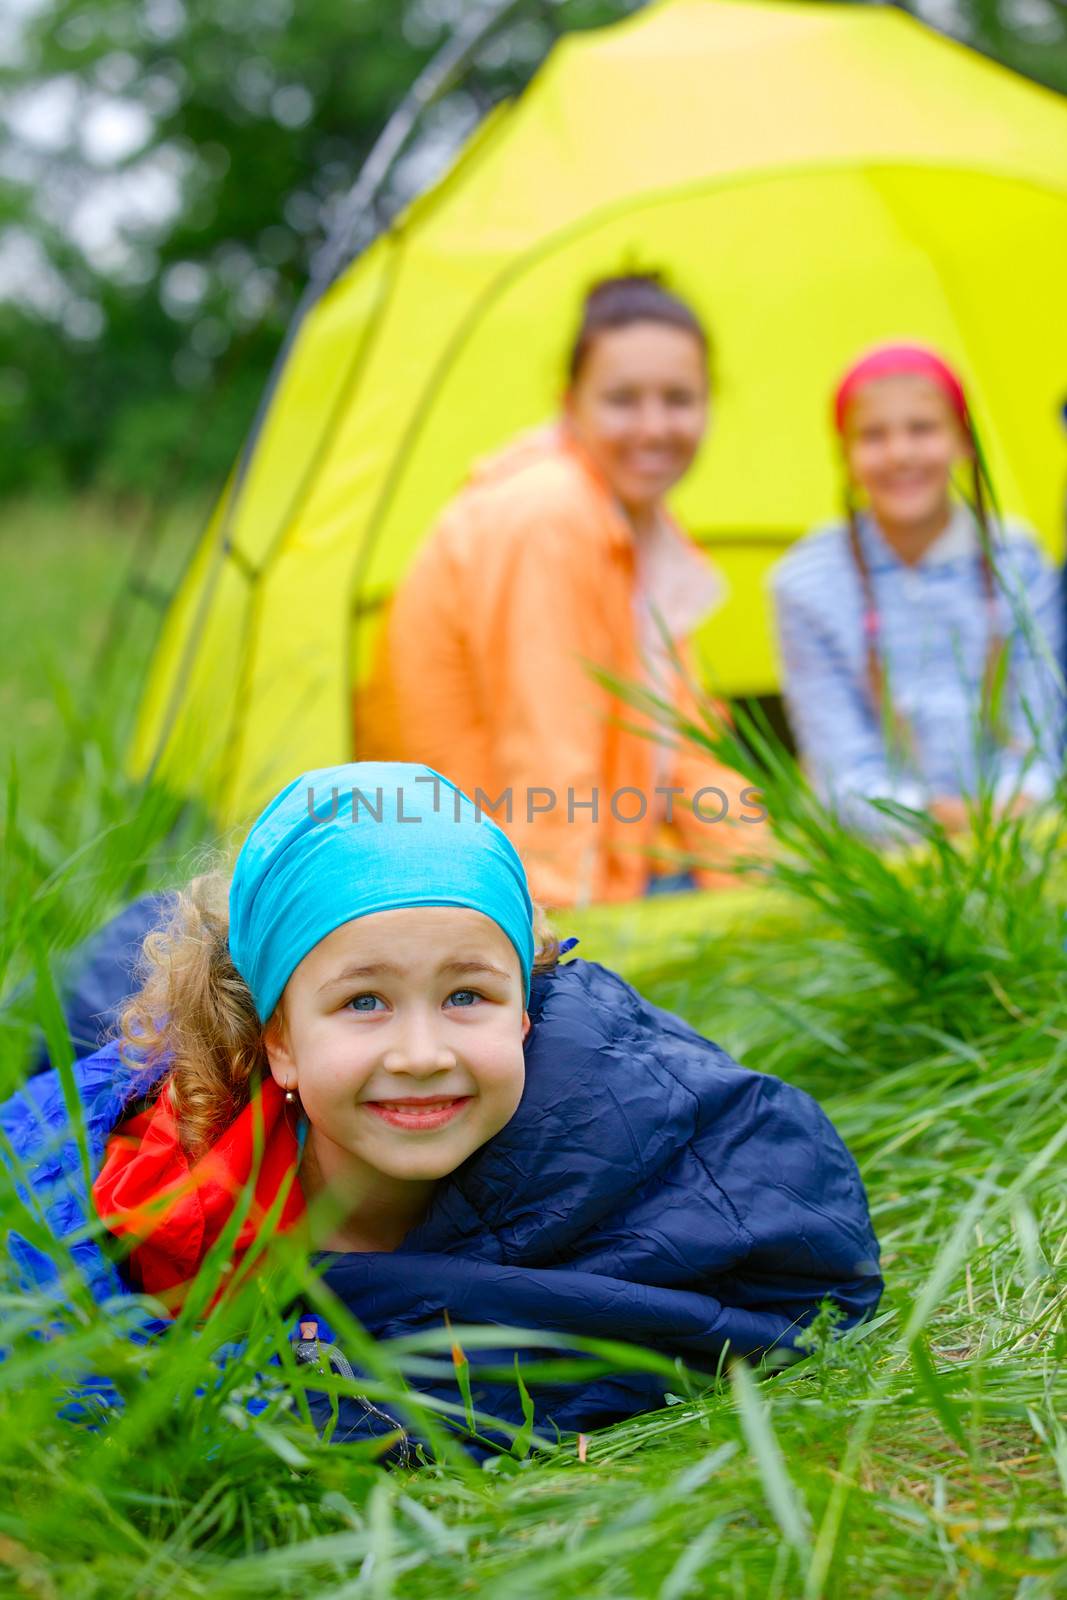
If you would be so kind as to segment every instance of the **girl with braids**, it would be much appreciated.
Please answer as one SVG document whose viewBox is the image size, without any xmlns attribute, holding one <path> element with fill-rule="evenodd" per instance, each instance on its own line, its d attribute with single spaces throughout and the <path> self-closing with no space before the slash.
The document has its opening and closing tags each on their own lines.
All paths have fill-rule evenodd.
<svg viewBox="0 0 1067 1600">
<path fill-rule="evenodd" d="M 30 1220 L 27 1238 L 12 1227 L 6 1269 L 24 1291 L 61 1298 L 66 1288 L 41 1240 L 50 1227 L 99 1302 L 138 1292 L 162 1334 L 206 1261 L 208 1293 L 260 1273 L 259 1245 L 280 1231 L 311 1255 L 325 1283 L 372 1335 L 385 1339 L 474 1322 L 512 1329 L 544 1329 L 656 1347 L 713 1370 L 725 1351 L 790 1350 L 828 1295 L 851 1324 L 873 1309 L 882 1288 L 865 1196 L 851 1156 L 814 1100 L 785 1082 L 748 1070 L 602 966 L 561 954 L 530 899 L 523 864 L 507 836 L 449 781 L 426 766 L 367 762 L 309 772 L 291 782 L 253 824 L 230 879 L 200 880 L 179 896 L 168 923 L 145 941 L 145 985 L 124 1014 L 121 1038 L 74 1067 L 86 1163 L 71 1132 L 67 1081 L 55 1070 L 35 1077 L 0 1110 L 0 1172 L 9 1160 Z M 533 1392 L 539 1425 L 582 1430 L 662 1404 L 663 1380 L 647 1373 L 602 1373 Z M 391 1417 L 354 1394 L 342 1396 L 338 1439 L 392 1430 Z M 475 1404 L 518 1428 L 524 1405 L 515 1383 L 475 1385 Z M 419 1376 L 418 1386 L 464 1414 L 451 1371 Z M 292 1315 L 305 1347 L 312 1345 L 306 1305 Z"/>
<path fill-rule="evenodd" d="M 949 831 L 967 826 L 969 797 L 988 782 L 996 807 L 1018 811 L 1050 798 L 1057 779 L 1061 712 L 1055 684 L 1060 625 L 1053 570 L 1028 532 L 1000 526 L 994 518 L 984 463 L 960 379 L 943 359 L 924 347 L 903 344 L 879 347 L 849 368 L 837 388 L 834 413 L 846 469 L 845 522 L 806 537 L 777 565 L 772 578 L 785 697 L 800 751 L 818 791 L 856 831 L 888 835 L 895 825 L 870 802 L 887 801 L 930 813 Z M 953 498 L 952 474 L 960 463 L 969 487 L 964 499 Z"/>
</svg>

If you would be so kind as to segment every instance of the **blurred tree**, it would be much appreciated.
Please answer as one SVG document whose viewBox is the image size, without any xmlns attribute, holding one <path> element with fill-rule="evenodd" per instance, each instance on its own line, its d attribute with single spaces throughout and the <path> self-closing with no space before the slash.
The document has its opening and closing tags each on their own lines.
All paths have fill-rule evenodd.
<svg viewBox="0 0 1067 1600">
<path fill-rule="evenodd" d="M 312 258 L 389 112 L 471 6 L 456 0 L 102 0 L 45 0 L 28 14 L 0 79 L 12 142 L 0 216 L 0 361 L 0 424 L 8 446 L 0 456 L 0 492 L 31 486 L 75 486 L 91 482 L 116 490 L 152 490 L 164 462 L 187 453 L 194 478 L 217 477 L 229 466 Z M 633 10 L 638 0 L 576 0 L 554 5 L 519 5 L 505 36 L 486 45 L 470 83 L 432 110 L 417 144 L 395 174 L 395 202 L 420 185 L 495 99 L 520 87 L 548 49 L 556 28 L 592 25 Z"/>
<path fill-rule="evenodd" d="M 1067 93 L 1067 0 L 951 0 L 947 19 L 938 0 L 909 0 L 907 9 L 932 21 L 1011 68 L 1061 93 Z"/>
<path fill-rule="evenodd" d="M 165 464 L 188 457 L 187 483 L 220 478 L 234 456 L 315 251 L 384 122 L 423 65 L 471 12 L 472 0 L 86 0 L 20 0 L 23 16 L 0 29 L 0 108 L 11 135 L 0 173 L 0 355 L 0 491 L 96 484 L 113 491 L 158 491 Z M 427 114 L 418 139 L 396 169 L 390 198 L 395 205 L 423 186 L 494 99 L 519 89 L 546 53 L 556 29 L 597 25 L 639 8 L 639 0 L 527 0 L 481 53 L 471 77 Z M 956 0 L 949 19 L 940 0 L 937 20 L 1018 69 L 1067 89 L 1067 15 L 1060 0 Z"/>
</svg>

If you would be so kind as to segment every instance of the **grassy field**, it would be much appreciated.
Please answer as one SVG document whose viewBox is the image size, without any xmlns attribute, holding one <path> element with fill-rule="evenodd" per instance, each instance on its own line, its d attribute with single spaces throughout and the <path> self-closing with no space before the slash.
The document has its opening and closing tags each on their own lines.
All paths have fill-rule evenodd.
<svg viewBox="0 0 1067 1600">
<path fill-rule="evenodd" d="M 1045 1600 L 1067 1591 L 1065 1328 L 1067 1069 L 1062 841 L 1048 831 L 982 819 L 966 847 L 935 839 L 927 851 L 890 866 L 798 806 L 786 818 L 776 880 L 720 905 L 695 895 L 567 916 L 558 931 L 580 935 L 579 955 L 608 963 L 754 1067 L 786 1077 L 819 1097 L 860 1161 L 882 1247 L 888 1289 L 877 1323 L 839 1342 L 823 1337 L 803 1364 L 758 1381 L 739 1368 L 712 1384 L 676 1368 L 664 1374 L 665 1409 L 592 1436 L 583 1461 L 573 1439 L 525 1461 L 503 1455 L 481 1470 L 457 1453 L 418 1472 L 382 1471 L 362 1449 L 325 1445 L 302 1417 L 300 1374 L 285 1366 L 266 1412 L 253 1418 L 244 1404 L 299 1264 L 285 1261 L 240 1298 L 145 1350 L 125 1339 L 119 1308 L 89 1306 L 74 1288 L 64 1316 L 29 1297 L 0 1297 L 0 1594 L 94 1600 L 148 1596 L 322 1600 L 473 1594 L 522 1600 L 681 1600 L 685 1597 L 1010 1597 Z M 39 809 L 49 796 L 33 769 L 59 732 L 47 691 L 21 661 L 6 664 L 0 694 L 18 730 L 24 793 L 2 839 L 5 987 L 26 975 L 34 948 L 60 949 L 132 886 L 180 878 L 189 846 L 163 805 L 130 789 L 108 765 L 107 740 L 88 735 L 65 806 L 42 840 Z M 97 524 L 95 557 L 74 518 L 47 534 L 45 517 L 22 565 L 4 526 L 3 557 L 39 610 L 22 643 L 52 635 L 62 670 L 73 671 L 92 647 L 91 576 L 111 582 L 107 529 Z M 73 1379 L 90 1370 L 110 1378 L 125 1403 L 96 1430 L 58 1417 Z M 401 1406 L 405 1366 L 441 1353 L 438 1346 L 364 1352 L 376 1395 Z M 22 1033 L 0 1031 L 0 1088 L 13 1086 L 21 1067 Z M 0 1185 L 0 1235 L 28 1223 L 10 1183 Z M 248 1344 L 213 1380 L 212 1355 L 238 1337 Z M 120 676 L 136 683 L 144 647 L 129 639 Z M 359 1328 L 346 1326 L 343 1343 L 359 1351 Z M 459 1330 L 474 1363 L 478 1336 Z"/>
<path fill-rule="evenodd" d="M 0 506 L 0 585 L 5 607 L 4 641 L 0 659 L 0 727 L 4 728 L 5 758 L 15 757 L 27 813 L 40 818 L 56 809 L 55 781 L 68 764 L 67 736 L 87 721 L 114 751 L 137 699 L 151 641 L 160 614 L 158 597 L 171 587 L 199 524 L 200 508 L 183 504 L 157 528 L 142 506 L 119 509 L 94 499 L 64 502 L 16 502 Z M 106 706 L 94 703 L 90 692 L 98 668 L 106 679 Z M 145 581 L 135 593 L 126 588 L 133 565 Z"/>
</svg>

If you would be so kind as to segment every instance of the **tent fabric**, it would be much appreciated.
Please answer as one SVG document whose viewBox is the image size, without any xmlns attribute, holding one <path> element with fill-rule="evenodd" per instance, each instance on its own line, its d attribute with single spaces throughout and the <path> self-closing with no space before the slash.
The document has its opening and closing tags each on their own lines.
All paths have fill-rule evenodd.
<svg viewBox="0 0 1067 1600">
<path fill-rule="evenodd" d="M 712 1371 L 725 1349 L 738 1356 L 774 1349 L 790 1353 L 826 1297 L 840 1308 L 846 1328 L 875 1311 L 882 1289 L 876 1242 L 857 1166 L 824 1112 L 809 1095 L 782 1080 L 744 1068 L 681 1020 L 649 1003 L 618 975 L 597 964 L 576 959 L 534 977 L 523 1101 L 507 1126 L 439 1185 L 427 1214 L 393 1253 L 336 1253 L 324 1266 L 323 1278 L 368 1332 L 383 1340 L 443 1329 L 446 1310 L 454 1322 L 631 1342 Z M 89 1209 L 81 1158 L 68 1121 L 59 1073 L 36 1078 L 0 1109 L 0 1124 L 44 1224 L 62 1237 L 73 1234 L 72 1257 L 95 1297 L 130 1293 L 94 1239 L 82 1238 Z M 630 1374 L 621 1380 L 597 1377 L 534 1395 L 539 1426 L 586 1429 L 662 1404 L 663 1378 Z M 132 1095 L 144 1092 L 145 1076 L 123 1068 L 113 1044 L 75 1068 L 93 1176 Z M 57 1282 L 48 1254 L 13 1230 L 10 1259 L 24 1286 Z M 503 1385 L 489 1408 L 504 1421 L 522 1423 L 519 1391 Z M 361 1428 L 365 1420 L 353 1402 L 342 1400 L 339 1433 Z M 441 1399 L 459 1403 L 452 1378 L 415 1384 Z"/>
<path fill-rule="evenodd" d="M 830 415 L 834 381 L 859 351 L 888 339 L 918 340 L 941 350 L 963 375 L 1005 511 L 1031 522 L 1051 548 L 1058 542 L 1063 464 L 1057 414 L 1067 373 L 1062 287 L 1067 278 L 1067 104 L 890 8 L 755 0 L 662 0 L 624 23 L 561 40 L 525 94 L 476 137 L 450 173 L 368 249 L 313 307 L 294 341 L 247 472 L 216 513 L 169 614 L 141 710 L 130 763 L 206 800 L 225 824 L 248 818 L 294 771 L 350 758 L 349 691 L 368 671 L 383 604 L 473 460 L 554 411 L 582 291 L 597 277 L 624 269 L 662 268 L 713 329 L 717 372 L 713 434 L 673 501 L 676 514 L 727 574 L 731 596 L 698 639 L 712 692 L 765 692 L 776 684 L 764 574 L 788 542 L 837 511 L 839 468 Z"/>
</svg>

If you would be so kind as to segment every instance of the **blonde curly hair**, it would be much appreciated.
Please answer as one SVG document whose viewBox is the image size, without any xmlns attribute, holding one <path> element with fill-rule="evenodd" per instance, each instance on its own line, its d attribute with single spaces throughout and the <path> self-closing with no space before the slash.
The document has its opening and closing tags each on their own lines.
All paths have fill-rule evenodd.
<svg viewBox="0 0 1067 1600">
<path fill-rule="evenodd" d="M 248 1103 L 253 1085 L 270 1071 L 264 1038 L 271 1025 L 282 1020 L 282 1001 L 267 1025 L 259 1021 L 250 990 L 232 962 L 228 944 L 230 875 L 218 868 L 199 875 L 177 896 L 167 923 L 145 937 L 138 968 L 141 989 L 126 1003 L 118 1023 L 123 1054 L 137 1067 L 170 1062 L 164 1082 L 169 1088 L 183 1147 L 190 1158 L 202 1154 Z M 534 906 L 535 973 L 552 969 L 559 960 L 559 942 L 542 907 Z"/>
</svg>

